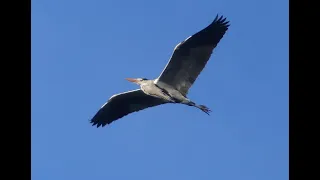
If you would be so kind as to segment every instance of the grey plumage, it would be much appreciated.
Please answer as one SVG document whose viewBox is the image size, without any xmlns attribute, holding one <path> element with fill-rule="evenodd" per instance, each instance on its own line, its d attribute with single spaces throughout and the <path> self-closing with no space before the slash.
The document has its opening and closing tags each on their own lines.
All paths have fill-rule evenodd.
<svg viewBox="0 0 320 180">
<path fill-rule="evenodd" d="M 175 48 L 172 56 L 169 61 L 167 65 L 159 77 L 159 81 L 165 82 L 165 83 L 170 85 L 180 91 L 182 94 L 187 95 L 189 89 L 192 85 L 205 66 L 209 59 L 211 55 L 213 50 L 217 45 L 229 27 L 228 22 L 222 15 L 219 19 L 218 14 L 213 22 L 208 26 L 202 30 L 178 44 Z"/>
<path fill-rule="evenodd" d="M 108 102 L 104 104 L 92 119 L 91 122 L 98 127 L 102 125 L 103 126 L 109 124 L 113 121 L 129 114 L 130 113 L 139 111 L 149 107 L 159 106 L 158 105 L 166 103 L 167 102 L 163 100 L 146 94 L 140 89 L 130 91 L 112 96 L 108 101 Z"/>
<path fill-rule="evenodd" d="M 178 103 L 196 107 L 209 115 L 210 109 L 203 105 L 198 105 L 187 98 L 188 91 L 195 81 L 207 63 L 214 49 L 220 41 L 228 29 L 229 23 L 226 19 L 217 15 L 213 22 L 205 28 L 180 43 L 175 47 L 172 55 L 168 63 L 165 68 L 157 79 L 151 80 L 143 78 L 134 79 L 128 78 L 127 80 L 140 85 L 140 89 L 118 94 L 111 97 L 106 104 L 105 103 L 91 120 L 92 125 L 100 126 L 104 126 L 133 112 L 136 112 L 147 108 L 156 106 L 167 103 Z"/>
</svg>

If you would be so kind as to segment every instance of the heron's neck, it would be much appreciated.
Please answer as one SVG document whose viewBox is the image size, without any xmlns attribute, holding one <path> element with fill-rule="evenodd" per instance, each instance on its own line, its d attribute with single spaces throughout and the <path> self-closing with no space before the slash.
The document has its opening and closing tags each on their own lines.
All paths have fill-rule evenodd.
<svg viewBox="0 0 320 180">
<path fill-rule="evenodd" d="M 140 85 L 140 87 L 145 86 L 149 86 L 153 84 L 153 81 L 151 80 L 145 80 L 147 81 L 143 81 Z"/>
</svg>

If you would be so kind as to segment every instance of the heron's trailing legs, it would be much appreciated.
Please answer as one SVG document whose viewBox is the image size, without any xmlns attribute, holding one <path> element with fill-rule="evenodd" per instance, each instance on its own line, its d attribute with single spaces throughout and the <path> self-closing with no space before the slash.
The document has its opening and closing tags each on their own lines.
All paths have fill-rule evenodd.
<svg viewBox="0 0 320 180">
<path fill-rule="evenodd" d="M 187 104 L 187 105 L 196 107 L 204 112 L 209 115 L 211 114 L 208 114 L 212 111 L 207 107 L 203 105 L 198 105 L 191 101 L 185 104 Z"/>
</svg>

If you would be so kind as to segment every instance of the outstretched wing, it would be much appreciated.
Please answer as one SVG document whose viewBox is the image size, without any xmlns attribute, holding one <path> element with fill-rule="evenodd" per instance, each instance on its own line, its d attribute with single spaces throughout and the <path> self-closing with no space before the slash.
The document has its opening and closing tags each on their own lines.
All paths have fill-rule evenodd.
<svg viewBox="0 0 320 180">
<path fill-rule="evenodd" d="M 110 123 L 131 113 L 139 111 L 147 108 L 152 107 L 166 103 L 166 101 L 162 100 L 162 99 L 147 95 L 142 91 L 142 90 L 138 89 L 136 90 L 130 91 L 118 94 L 115 95 L 110 98 L 107 103 L 104 104 L 91 120 L 92 126 L 97 125 L 97 127 L 101 126 L 102 124 L 102 127 Z"/>
<path fill-rule="evenodd" d="M 184 41 L 178 44 L 175 48 L 173 54 L 165 68 L 159 77 L 155 82 L 157 83 L 159 81 L 167 84 L 175 88 L 183 94 L 186 95 L 189 89 L 195 81 L 205 66 L 209 59 L 214 49 L 222 38 L 228 29 L 229 25 L 229 21 L 226 21 L 226 18 L 220 17 L 217 15 L 213 22 L 208 26 L 195 34 L 191 36 Z"/>
</svg>

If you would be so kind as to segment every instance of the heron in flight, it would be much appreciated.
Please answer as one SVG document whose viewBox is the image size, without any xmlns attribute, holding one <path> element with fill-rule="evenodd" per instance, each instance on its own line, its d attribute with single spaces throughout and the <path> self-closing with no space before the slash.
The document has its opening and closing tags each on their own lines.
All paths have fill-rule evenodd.
<svg viewBox="0 0 320 180">
<path fill-rule="evenodd" d="M 164 69 L 158 78 L 151 80 L 144 78 L 127 78 L 125 79 L 140 86 L 140 89 L 130 91 L 114 95 L 102 106 L 90 121 L 93 126 L 102 127 L 115 121 L 131 113 L 139 111 L 148 108 L 169 103 L 178 103 L 183 104 L 197 108 L 209 115 L 210 109 L 204 105 L 199 105 L 187 98 L 188 91 L 209 60 L 214 49 L 220 41 L 228 29 L 230 23 L 222 16 L 217 15 L 211 24 L 210 24 L 205 28 L 177 44 L 169 61 Z"/>
</svg>

